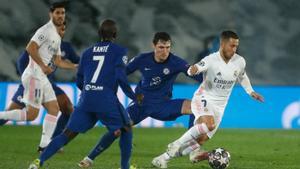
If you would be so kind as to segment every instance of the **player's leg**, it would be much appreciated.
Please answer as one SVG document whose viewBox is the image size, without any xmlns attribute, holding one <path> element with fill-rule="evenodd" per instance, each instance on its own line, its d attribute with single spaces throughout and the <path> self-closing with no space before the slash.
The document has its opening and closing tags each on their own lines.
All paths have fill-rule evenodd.
<svg viewBox="0 0 300 169">
<path fill-rule="evenodd" d="M 78 135 L 78 132 L 75 132 L 69 129 L 65 129 L 62 133 L 57 136 L 52 140 L 51 141 L 41 154 L 39 158 L 40 162 L 40 164 L 38 165 L 42 166 L 46 160 L 53 156 L 57 151 L 67 144 L 74 138 Z"/>
<path fill-rule="evenodd" d="M 59 113 L 59 106 L 53 89 L 51 84 L 47 78 L 45 79 L 43 79 L 42 92 L 42 102 L 44 107 L 47 111 L 47 114 L 46 114 L 43 122 L 42 131 L 41 141 L 40 142 L 39 147 L 43 149 L 44 148 L 50 143 L 52 135 L 56 126 L 57 122 L 57 116 Z"/>
<path fill-rule="evenodd" d="M 180 155 L 179 148 L 185 144 L 191 141 L 198 139 L 201 135 L 205 135 L 209 132 L 214 130 L 216 125 L 215 126 L 215 121 L 214 117 L 216 112 L 212 103 L 204 98 L 200 96 L 194 96 L 192 100 L 191 107 L 191 108 L 193 112 L 196 117 L 195 125 L 192 127 L 179 138 L 168 146 L 168 153 L 171 157 L 175 157 Z"/>
<path fill-rule="evenodd" d="M 21 100 L 23 95 L 24 89 L 24 88 L 22 84 L 20 84 L 13 98 L 12 99 L 13 102 L 7 110 L 3 112 L 0 112 L 0 119 L 1 119 L 3 123 L 7 120 L 24 121 L 31 121 L 35 119 L 38 115 L 40 103 L 39 102 L 39 98 L 37 94 L 39 93 L 39 90 L 34 88 L 35 85 L 29 85 L 27 89 L 26 90 L 27 94 L 23 100 L 28 102 L 27 103 L 32 106 L 29 108 L 24 109 L 25 105 Z M 30 83 L 34 84 L 38 84 L 37 80 L 31 79 Z M 31 100 L 29 100 L 29 96 L 31 96 Z M 37 100 L 34 103 L 33 100 Z"/>
<path fill-rule="evenodd" d="M 126 113 L 127 111 L 131 119 L 132 123 L 132 125 L 135 125 L 139 123 L 143 120 L 147 118 L 148 116 L 149 118 L 149 114 L 150 114 L 148 110 L 149 110 L 149 106 L 145 105 L 147 104 L 139 105 L 135 103 L 133 101 L 126 109 Z"/>
<path fill-rule="evenodd" d="M 54 132 L 52 136 L 52 138 L 53 138 L 62 132 L 66 125 L 69 119 L 72 112 L 74 111 L 73 106 L 73 105 L 68 97 L 63 90 L 56 85 L 54 84 L 52 84 L 52 86 L 54 90 L 61 113 L 61 114 L 58 118 L 56 127 Z"/>
<path fill-rule="evenodd" d="M 151 117 L 158 120 L 165 121 L 173 121 L 184 114 L 182 111 L 183 110 L 182 108 L 184 104 L 185 100 L 183 99 L 172 99 L 174 100 L 169 100 L 162 103 L 159 103 L 151 104 L 151 106 L 148 111 L 151 112 L 150 117 Z"/>
<path fill-rule="evenodd" d="M 130 161 L 132 150 L 132 137 L 133 139 L 132 127 L 130 123 L 130 121 L 129 114 L 126 112 L 121 104 L 119 104 L 119 109 L 120 111 L 123 124 L 123 128 L 121 130 L 121 134 L 119 142 L 119 146 L 121 151 L 121 168 L 128 169 L 129 169 L 130 165 Z"/>
<path fill-rule="evenodd" d="M 191 100 L 186 99 L 186 101 L 185 99 L 182 105 L 181 112 L 181 113 L 185 115 L 188 114 L 189 114 L 190 117 L 189 118 L 188 128 L 191 128 L 194 124 L 195 117 L 191 110 Z"/>
<path fill-rule="evenodd" d="M 97 117 L 92 114 L 94 113 L 90 113 L 83 110 L 79 107 L 78 107 L 74 110 L 74 114 L 71 117 L 66 128 L 63 133 L 61 133 L 51 141 L 44 151 L 41 154 L 39 158 L 32 163 L 32 165 L 36 165 L 36 161 L 38 161 L 38 166 L 42 166 L 45 161 L 51 157 L 61 148 L 68 143 L 80 133 L 84 133 L 95 125 L 97 121 Z"/>
<path fill-rule="evenodd" d="M 167 164 L 171 158 L 177 157 L 183 155 L 189 154 L 192 151 L 200 147 L 198 144 L 196 139 L 214 129 L 214 119 L 213 115 L 214 111 L 208 108 L 207 102 L 202 102 L 200 97 L 199 99 L 194 97 L 192 105 L 192 109 L 196 117 L 195 125 L 192 127 L 180 137 L 180 138 L 173 142 L 168 145 L 168 148 L 166 152 L 157 157 L 153 159 L 152 164 L 157 167 L 162 168 L 167 168 Z M 203 115 L 203 111 L 208 112 L 204 114 Z M 205 138 L 207 137 L 202 137 Z M 205 141 L 207 140 L 202 140 Z"/>
<path fill-rule="evenodd" d="M 43 105 L 47 111 L 47 113 L 45 116 L 43 123 L 42 130 L 42 134 L 39 146 L 39 150 L 37 151 L 41 150 L 42 151 L 50 142 L 56 126 L 57 122 L 57 116 L 59 111 L 59 107 L 57 102 L 56 100 L 53 100 L 43 103 Z"/>
<path fill-rule="evenodd" d="M 17 103 L 12 101 L 9 105 L 7 109 L 5 110 L 8 111 L 18 109 L 22 109 L 26 106 L 22 105 L 21 105 Z M 0 119 L 0 126 L 1 126 L 7 123 L 9 120 L 6 120 Z"/>
<path fill-rule="evenodd" d="M 6 107 L 6 111 L 18 109 L 23 109 L 25 106 L 25 104 L 21 101 L 23 96 L 24 89 L 22 85 L 20 84 L 17 90 L 13 96 L 11 100 L 11 102 L 7 108 Z M 0 120 L 0 125 L 4 125 L 8 120 Z"/>
<path fill-rule="evenodd" d="M 108 113 L 99 113 L 98 116 L 99 119 L 103 125 L 107 126 L 108 130 L 108 132 L 103 135 L 97 144 L 94 148 L 78 165 L 83 168 L 86 168 L 91 166 L 93 162 L 94 159 L 103 152 L 121 135 L 119 143 L 121 151 L 121 168 L 124 169 L 128 169 L 129 167 L 129 162 L 131 155 L 132 138 L 131 125 L 128 115 L 125 111 L 121 104 L 120 103 L 117 107 L 116 111 L 115 111 Z"/>
</svg>

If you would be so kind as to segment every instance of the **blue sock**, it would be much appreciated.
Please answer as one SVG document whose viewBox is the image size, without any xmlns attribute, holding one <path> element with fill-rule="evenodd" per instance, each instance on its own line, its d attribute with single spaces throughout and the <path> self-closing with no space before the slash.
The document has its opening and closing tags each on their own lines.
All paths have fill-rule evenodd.
<svg viewBox="0 0 300 169">
<path fill-rule="evenodd" d="M 191 113 L 189 120 L 188 128 L 192 128 L 190 127 L 194 126 L 194 124 L 195 116 L 192 114 Z"/>
<path fill-rule="evenodd" d="M 42 166 L 44 162 L 45 161 L 55 154 L 58 150 L 66 144 L 67 144 L 69 140 L 67 136 L 63 133 L 62 133 L 53 139 L 42 153 L 40 156 L 40 165 Z"/>
<path fill-rule="evenodd" d="M 7 122 L 9 121 L 7 120 L 0 119 L 0 126 L 2 126 Z"/>
<path fill-rule="evenodd" d="M 119 144 L 121 151 L 121 169 L 129 169 L 130 165 L 130 161 L 132 146 L 132 131 L 128 131 L 126 132 L 122 131 L 121 138 L 120 136 Z"/>
<path fill-rule="evenodd" d="M 70 117 L 70 115 L 66 114 L 60 114 L 62 115 L 58 118 L 56 127 L 52 136 L 52 138 L 54 138 L 60 134 L 61 133 L 62 133 Z"/>
<path fill-rule="evenodd" d="M 101 138 L 99 142 L 90 153 L 88 156 L 89 158 L 93 160 L 100 154 L 110 146 L 114 141 L 117 137 L 115 136 L 113 132 L 108 132 L 104 134 Z"/>
</svg>

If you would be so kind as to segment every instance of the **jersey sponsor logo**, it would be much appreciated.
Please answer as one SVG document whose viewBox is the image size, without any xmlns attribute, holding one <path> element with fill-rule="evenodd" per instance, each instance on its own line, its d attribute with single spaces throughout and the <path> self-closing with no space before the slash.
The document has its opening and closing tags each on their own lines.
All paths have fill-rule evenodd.
<svg viewBox="0 0 300 169">
<path fill-rule="evenodd" d="M 236 82 L 232 80 L 228 80 L 218 79 L 218 77 L 215 77 L 214 81 L 213 81 L 216 85 L 217 88 L 222 89 L 230 89 L 234 84 Z"/>
<path fill-rule="evenodd" d="M 159 85 L 161 82 L 161 78 L 159 77 L 155 77 L 151 79 L 153 80 L 150 82 L 150 86 Z"/>
<path fill-rule="evenodd" d="M 170 73 L 170 70 L 168 68 L 164 68 L 163 71 L 164 74 L 166 75 Z"/>
<path fill-rule="evenodd" d="M 102 91 L 103 90 L 103 86 L 100 86 L 88 84 L 86 85 L 85 86 L 85 90 L 88 91 L 92 90 L 93 91 Z"/>
<path fill-rule="evenodd" d="M 144 70 L 147 71 L 151 70 L 151 68 L 145 67 Z"/>
<path fill-rule="evenodd" d="M 217 76 L 222 76 L 221 72 L 219 72 L 218 71 Z"/>
<path fill-rule="evenodd" d="M 122 59 L 123 63 L 126 65 L 128 62 L 128 57 L 127 56 L 123 56 Z"/>
</svg>

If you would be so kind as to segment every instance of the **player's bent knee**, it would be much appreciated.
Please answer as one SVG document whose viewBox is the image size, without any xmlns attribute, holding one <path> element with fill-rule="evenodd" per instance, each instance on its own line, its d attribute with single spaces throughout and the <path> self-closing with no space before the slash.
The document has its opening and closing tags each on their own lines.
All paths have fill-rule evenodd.
<svg viewBox="0 0 300 169">
<path fill-rule="evenodd" d="M 216 127 L 215 124 L 211 124 L 207 125 L 207 127 L 209 131 L 213 131 L 215 128 Z"/>
</svg>

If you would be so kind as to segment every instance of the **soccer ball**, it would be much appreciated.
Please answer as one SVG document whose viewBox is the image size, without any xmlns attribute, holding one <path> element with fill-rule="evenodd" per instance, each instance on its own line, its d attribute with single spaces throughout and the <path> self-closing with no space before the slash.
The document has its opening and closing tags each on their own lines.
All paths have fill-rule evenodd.
<svg viewBox="0 0 300 169">
<path fill-rule="evenodd" d="M 219 148 L 212 150 L 209 154 L 208 158 L 208 162 L 210 166 L 214 169 L 224 169 L 229 166 L 229 162 L 231 157 L 230 158 L 230 153 L 223 148 Z"/>
</svg>

